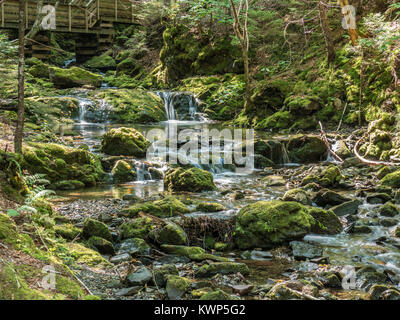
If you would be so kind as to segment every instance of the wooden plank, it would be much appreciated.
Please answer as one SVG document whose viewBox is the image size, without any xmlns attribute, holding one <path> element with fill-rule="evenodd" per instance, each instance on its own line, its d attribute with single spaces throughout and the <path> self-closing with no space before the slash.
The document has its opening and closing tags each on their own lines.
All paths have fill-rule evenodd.
<svg viewBox="0 0 400 320">
<path fill-rule="evenodd" d="M 1 13 L 2 19 L 1 24 L 2 22 L 2 27 L 4 27 L 5 23 L 5 18 L 4 14 L 5 8 L 4 9 L 5 5 L 4 0 L 1 4 Z"/>
</svg>

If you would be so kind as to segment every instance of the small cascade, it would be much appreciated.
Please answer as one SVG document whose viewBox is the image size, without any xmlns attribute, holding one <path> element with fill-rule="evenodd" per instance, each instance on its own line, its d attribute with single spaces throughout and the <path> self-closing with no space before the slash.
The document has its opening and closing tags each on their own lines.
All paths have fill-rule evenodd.
<svg viewBox="0 0 400 320">
<path fill-rule="evenodd" d="M 290 163 L 290 160 L 286 146 L 286 144 L 285 143 L 281 143 L 282 162 L 282 164 L 286 164 Z"/>
<path fill-rule="evenodd" d="M 167 118 L 170 121 L 178 120 L 181 121 L 207 121 L 206 117 L 201 113 L 199 111 L 199 100 L 193 95 L 189 93 L 185 92 L 156 92 L 157 95 L 164 101 L 164 105 Z"/>
<path fill-rule="evenodd" d="M 71 65 L 76 63 L 76 58 L 71 58 L 73 59 L 69 59 L 64 62 L 63 68 L 67 68 Z"/>
<path fill-rule="evenodd" d="M 149 168 L 147 164 L 142 162 L 136 162 L 135 164 L 135 168 L 137 177 L 137 181 L 142 181 L 153 180 L 151 173 L 149 172 Z"/>
</svg>

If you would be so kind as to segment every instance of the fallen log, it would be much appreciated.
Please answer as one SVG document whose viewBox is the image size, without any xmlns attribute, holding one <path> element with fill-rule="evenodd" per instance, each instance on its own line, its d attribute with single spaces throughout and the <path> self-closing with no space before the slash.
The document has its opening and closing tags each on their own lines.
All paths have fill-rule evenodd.
<svg viewBox="0 0 400 320">
<path fill-rule="evenodd" d="M 395 166 L 400 166 L 400 162 L 398 163 L 394 162 L 378 161 L 369 160 L 363 157 L 358 153 L 357 149 L 360 144 L 366 137 L 369 133 L 369 131 L 368 131 L 364 133 L 364 134 L 356 143 L 354 147 L 353 151 L 356 157 L 363 163 L 370 165 L 376 165 Z"/>
</svg>

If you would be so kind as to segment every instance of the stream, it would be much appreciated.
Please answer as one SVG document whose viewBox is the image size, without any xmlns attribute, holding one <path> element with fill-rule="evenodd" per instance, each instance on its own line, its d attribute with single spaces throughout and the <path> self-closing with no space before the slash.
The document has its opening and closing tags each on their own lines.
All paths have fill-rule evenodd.
<svg viewBox="0 0 400 320">
<path fill-rule="evenodd" d="M 165 110 L 168 120 L 160 123 L 149 125 L 132 125 L 113 123 L 109 122 L 107 116 L 111 109 L 107 104 L 103 102 L 95 108 L 96 102 L 84 97 L 80 94 L 75 96 L 79 101 L 79 112 L 72 129 L 79 132 L 80 138 L 75 141 L 76 146 L 87 145 L 92 152 L 98 153 L 102 135 L 112 128 L 122 127 L 133 127 L 145 135 L 149 130 L 157 128 L 169 132 L 172 126 L 176 126 L 177 130 L 190 129 L 197 131 L 204 129 L 224 129 L 223 125 L 217 122 L 209 121 L 201 111 L 198 100 L 189 93 L 169 92 L 156 92 L 165 102 Z M 304 238 L 305 242 L 322 247 L 324 251 L 324 257 L 328 257 L 331 265 L 343 266 L 348 265 L 359 267 L 371 265 L 377 269 L 396 275 L 393 284 L 399 286 L 398 277 L 400 273 L 400 244 L 392 239 L 391 234 L 396 226 L 386 227 L 375 223 L 371 228 L 372 232 L 367 234 L 348 233 L 344 231 L 337 235 L 308 235 Z M 221 219 L 228 219 L 236 215 L 241 208 L 256 201 L 277 199 L 283 196 L 287 189 L 286 185 L 266 187 L 261 180 L 265 175 L 263 170 L 255 170 L 250 174 L 238 174 L 228 166 L 224 165 L 222 159 L 220 163 L 201 167 L 213 174 L 218 191 L 212 192 L 194 193 L 189 196 L 194 199 L 222 203 L 228 210 L 216 213 L 192 212 L 186 215 L 194 217 L 203 215 Z M 167 167 L 166 163 L 156 160 L 134 159 L 137 176 L 137 180 L 119 184 L 113 184 L 111 176 L 108 182 L 100 186 L 80 190 L 66 191 L 57 191 L 64 201 L 103 199 L 121 199 L 128 194 L 132 194 L 140 198 L 149 198 L 159 195 L 164 190 L 162 177 L 154 177 L 148 169 L 153 166 L 161 171 L 165 171 Z M 364 198 L 358 198 L 363 202 L 358 210 L 360 219 L 375 219 L 379 217 L 379 205 L 368 204 Z M 281 172 L 287 175 L 292 175 L 292 171 L 299 170 L 299 164 L 290 162 L 286 150 L 281 150 L 282 164 Z M 299 270 L 311 270 L 319 267 L 315 263 L 297 262 Z M 254 250 L 249 258 L 245 258 L 249 263 L 260 260 L 263 251 Z M 232 192 L 243 192 L 246 196 L 233 200 L 227 196 L 226 190 Z M 342 191 L 348 198 L 355 199 L 354 191 Z M 108 90 L 106 86 L 100 90 Z M 330 157 L 326 161 L 333 161 Z"/>
</svg>

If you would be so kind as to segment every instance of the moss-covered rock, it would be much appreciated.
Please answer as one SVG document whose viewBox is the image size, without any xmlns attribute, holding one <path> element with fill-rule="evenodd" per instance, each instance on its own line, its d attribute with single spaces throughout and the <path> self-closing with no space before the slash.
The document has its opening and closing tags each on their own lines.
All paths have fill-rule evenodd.
<svg viewBox="0 0 400 320">
<path fill-rule="evenodd" d="M 154 227 L 154 225 L 153 221 L 149 218 L 145 217 L 141 218 L 136 218 L 122 224 L 119 228 L 120 237 L 121 239 L 138 238 L 145 238 Z"/>
<path fill-rule="evenodd" d="M 84 67 L 85 67 L 89 69 L 93 69 L 105 71 L 115 69 L 117 65 L 115 61 L 110 55 L 106 54 L 101 54 L 103 55 L 93 57 L 84 63 Z"/>
<path fill-rule="evenodd" d="M 182 298 L 189 288 L 190 284 L 189 280 L 183 277 L 182 277 L 175 275 L 171 275 L 167 277 L 166 289 L 169 300 L 178 300 Z"/>
<path fill-rule="evenodd" d="M 85 85 L 96 87 L 100 87 L 102 83 L 102 76 L 97 74 L 92 73 L 88 71 L 78 67 L 73 67 L 69 69 L 58 68 L 56 67 L 50 67 L 50 79 L 53 83 L 55 87 L 63 89 L 66 88 L 81 87 Z"/>
<path fill-rule="evenodd" d="M 310 196 L 305 190 L 298 188 L 296 189 L 292 189 L 287 191 L 284 195 L 282 199 L 284 201 L 293 201 L 298 202 L 304 205 L 311 205 L 311 201 Z"/>
<path fill-rule="evenodd" d="M 109 155 L 116 155 L 133 156 L 142 157 L 146 155 L 146 149 L 150 146 L 150 142 L 138 131 L 132 128 L 115 128 L 117 129 L 112 129 L 103 136 L 102 145 L 102 151 Z"/>
<path fill-rule="evenodd" d="M 44 63 L 40 60 L 36 58 L 30 58 L 27 64 L 29 65 L 27 69 L 27 70 L 33 77 L 45 79 L 49 79 L 50 73 L 49 66 Z"/>
<path fill-rule="evenodd" d="M 121 211 L 121 215 L 132 217 L 136 217 L 139 212 L 143 212 L 148 213 L 155 216 L 163 218 L 170 217 L 180 214 L 188 213 L 189 209 L 186 205 L 176 198 L 172 196 L 168 196 L 160 200 L 149 202 L 140 203 L 132 206 Z"/>
<path fill-rule="evenodd" d="M 386 186 L 394 188 L 400 188 L 400 170 L 396 170 L 395 172 L 391 173 L 388 174 L 379 181 L 379 184 L 382 186 Z"/>
<path fill-rule="evenodd" d="M 323 171 L 319 180 L 319 184 L 324 187 L 332 187 L 336 185 L 340 182 L 343 177 L 340 170 L 337 166 L 331 164 L 328 168 Z"/>
<path fill-rule="evenodd" d="M 74 243 L 66 243 L 62 248 L 62 257 L 67 256 L 69 262 L 71 258 L 73 262 L 79 264 L 84 264 L 90 267 L 100 267 L 105 268 L 112 267 L 112 264 L 103 258 L 100 253 L 92 249 L 86 247 L 78 243 Z"/>
<path fill-rule="evenodd" d="M 116 68 L 117 72 L 117 75 L 124 75 L 135 76 L 139 74 L 141 70 L 141 66 L 140 65 L 135 59 L 129 57 L 123 60 L 124 61 L 119 62 Z"/>
<path fill-rule="evenodd" d="M 99 158 L 85 150 L 77 148 L 72 148 L 61 145 L 49 143 L 50 144 L 40 143 L 31 143 L 23 148 L 23 153 L 24 159 L 22 166 L 33 174 L 39 173 L 46 174 L 48 179 L 53 183 L 65 180 L 74 180 L 82 182 L 87 186 L 93 186 L 103 180 L 104 174 Z"/>
<path fill-rule="evenodd" d="M 78 180 L 61 180 L 63 181 L 59 181 L 54 184 L 54 187 L 59 190 L 73 190 L 80 189 L 85 187 L 85 184 L 82 182 Z"/>
<path fill-rule="evenodd" d="M 400 212 L 399 208 L 394 204 L 391 202 L 387 202 L 380 208 L 379 212 L 381 216 L 392 217 L 397 216 Z"/>
<path fill-rule="evenodd" d="M 153 280 L 157 286 L 162 287 L 164 287 L 166 284 L 168 276 L 173 275 L 178 276 L 179 272 L 177 268 L 174 264 L 167 264 L 153 269 L 153 273 L 154 277 Z"/>
<path fill-rule="evenodd" d="M 166 120 L 166 116 L 163 102 L 161 98 L 154 93 L 138 88 L 133 89 L 112 89 L 102 90 L 93 94 L 95 94 L 94 98 L 100 101 L 104 101 L 111 107 L 111 111 L 108 116 L 109 120 L 118 123 L 129 123 L 127 124 L 138 123 L 143 124 L 150 123 L 154 123 Z"/>
<path fill-rule="evenodd" d="M 340 222 L 333 212 L 327 212 L 321 209 L 316 210 L 315 208 L 309 207 L 296 202 L 287 202 L 276 200 L 270 201 L 261 201 L 247 206 L 240 210 L 236 220 L 235 242 L 239 248 L 244 249 L 260 247 L 267 248 L 300 238 L 312 231 L 322 233 L 339 231 Z"/>
<path fill-rule="evenodd" d="M 186 244 L 188 240 L 187 236 L 185 232 L 181 227 L 174 223 L 167 223 L 166 225 L 159 229 L 154 230 L 152 234 L 155 240 L 156 241 L 160 244 L 184 245 Z"/>
<path fill-rule="evenodd" d="M 250 273 L 249 269 L 246 264 L 242 263 L 228 262 L 215 262 L 213 263 L 204 265 L 200 267 L 196 273 L 196 276 L 203 277 L 212 276 L 216 274 L 229 274 L 240 273 L 243 275 L 247 275 Z"/>
<path fill-rule="evenodd" d="M 218 203 L 199 203 L 196 207 L 196 211 L 207 212 L 217 212 L 226 210 L 226 209 L 222 204 Z"/>
<path fill-rule="evenodd" d="M 87 242 L 88 245 L 93 248 L 97 250 L 101 253 L 104 254 L 108 254 L 112 255 L 116 252 L 115 251 L 113 244 L 109 241 L 97 236 L 91 236 Z"/>
<path fill-rule="evenodd" d="M 325 210 L 318 208 L 312 207 L 309 209 L 309 213 L 316 221 L 315 225 L 311 227 L 311 232 L 321 234 L 337 234 L 339 233 L 344 229 L 339 219 L 336 215 L 332 210 Z"/>
<path fill-rule="evenodd" d="M 265 130 L 271 130 L 275 131 L 288 128 L 294 123 L 294 119 L 293 115 L 291 115 L 289 111 L 278 111 L 273 114 L 260 122 L 256 125 L 256 129 Z"/>
<path fill-rule="evenodd" d="M 6 243 L 14 243 L 17 239 L 18 238 L 16 226 L 14 222 L 6 215 L 2 213 L 0 213 L 0 240 Z"/>
<path fill-rule="evenodd" d="M 211 173 L 201 169 L 195 167 L 187 168 L 179 167 L 177 168 L 173 168 L 167 171 L 164 177 L 164 187 L 171 191 L 187 191 L 192 192 L 211 191 L 217 189 L 213 181 L 213 177 Z"/>
<path fill-rule="evenodd" d="M 53 227 L 54 231 L 55 231 L 56 235 L 60 236 L 65 239 L 70 240 L 74 240 L 82 231 L 82 230 L 69 223 L 67 223 L 65 224 L 57 225 Z"/>
<path fill-rule="evenodd" d="M 132 181 L 136 179 L 136 173 L 128 162 L 123 160 L 118 160 L 115 164 L 111 172 L 113 177 L 114 182 L 125 182 Z"/>
<path fill-rule="evenodd" d="M 163 250 L 169 253 L 181 256 L 187 257 L 194 261 L 200 261 L 209 260 L 223 262 L 228 262 L 231 261 L 227 258 L 216 256 L 205 252 L 205 250 L 199 247 L 193 247 L 177 245 L 170 245 L 164 244 L 160 246 Z"/>
<path fill-rule="evenodd" d="M 82 233 L 82 234 L 84 238 L 88 239 L 93 236 L 95 236 L 100 237 L 109 241 L 112 241 L 112 236 L 110 231 L 108 227 L 104 223 L 97 220 L 91 218 L 87 218 L 84 222 Z"/>
<path fill-rule="evenodd" d="M 324 160 L 327 154 L 327 148 L 324 142 L 320 138 L 316 136 L 306 135 L 300 135 L 290 139 L 287 145 L 287 148 L 289 155 L 290 160 L 299 162 L 300 163 L 318 162 L 319 161 Z"/>
</svg>

